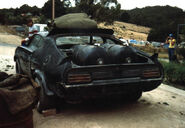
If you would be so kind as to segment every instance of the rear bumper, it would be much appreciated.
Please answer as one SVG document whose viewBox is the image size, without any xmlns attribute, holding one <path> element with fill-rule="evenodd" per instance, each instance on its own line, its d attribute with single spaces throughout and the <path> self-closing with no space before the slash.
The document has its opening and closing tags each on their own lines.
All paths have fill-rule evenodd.
<svg viewBox="0 0 185 128">
<path fill-rule="evenodd" d="M 163 79 L 163 78 L 144 79 L 142 79 L 138 77 L 134 78 L 127 78 L 108 80 L 97 80 L 92 82 L 88 84 L 83 84 L 67 85 L 63 85 L 63 86 L 65 89 L 65 97 L 75 97 L 84 98 L 97 97 L 106 96 L 123 94 L 127 94 L 138 91 L 138 90 L 145 91 L 149 91 L 154 89 L 158 87 L 161 83 Z"/>
<path fill-rule="evenodd" d="M 64 86 L 66 89 L 71 88 L 85 87 L 96 86 L 111 85 L 117 85 L 131 83 L 147 83 L 145 82 L 149 83 L 147 82 L 151 83 L 149 82 L 153 83 L 151 82 L 161 81 L 161 83 L 163 78 L 159 78 L 145 79 L 141 79 L 140 77 L 136 77 L 134 78 L 123 78 L 119 79 L 103 80 L 96 80 L 91 82 L 91 83 L 86 84 L 82 84 L 66 85 Z"/>
</svg>

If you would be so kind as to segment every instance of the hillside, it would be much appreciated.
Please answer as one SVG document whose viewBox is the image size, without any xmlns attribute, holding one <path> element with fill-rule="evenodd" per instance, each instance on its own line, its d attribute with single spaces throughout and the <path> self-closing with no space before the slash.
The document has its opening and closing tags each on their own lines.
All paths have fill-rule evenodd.
<svg viewBox="0 0 185 128">
<path fill-rule="evenodd" d="M 121 37 L 125 39 L 130 39 L 143 40 L 147 40 L 148 35 L 151 29 L 148 27 L 140 26 L 133 24 L 122 22 L 115 21 L 113 25 L 105 25 L 105 23 L 102 23 L 98 24 L 98 27 L 101 28 L 113 29 L 115 33 L 115 35 L 117 38 Z"/>
<path fill-rule="evenodd" d="M 121 22 L 115 21 L 113 25 L 105 25 L 105 23 L 102 23 L 98 24 L 98 27 L 101 28 L 113 29 L 117 38 L 121 37 L 125 39 L 130 39 L 143 40 L 147 40 L 147 37 L 150 30 L 150 28 L 136 25 L 128 23 Z M 2 43 L 6 43 L 19 45 L 22 39 L 22 37 L 17 36 L 15 31 L 10 28 L 11 27 L 5 26 L 0 25 L 0 42 Z"/>
</svg>

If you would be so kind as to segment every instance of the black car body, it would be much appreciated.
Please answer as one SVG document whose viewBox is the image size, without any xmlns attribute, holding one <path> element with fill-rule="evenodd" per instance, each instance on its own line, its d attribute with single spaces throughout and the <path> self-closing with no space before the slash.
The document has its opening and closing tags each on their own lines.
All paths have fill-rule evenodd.
<svg viewBox="0 0 185 128">
<path fill-rule="evenodd" d="M 17 73 L 25 74 L 34 79 L 41 87 L 41 95 L 40 101 L 41 109 L 45 109 L 45 103 L 49 97 L 53 97 L 53 96 L 68 100 L 73 99 L 82 99 L 106 96 L 129 94 L 134 95 L 137 100 L 143 91 L 149 91 L 154 89 L 160 85 L 163 79 L 163 68 L 157 59 L 157 55 L 150 56 L 145 53 L 130 46 L 123 46 L 121 41 L 115 38 L 112 30 L 102 29 L 74 30 L 76 29 L 56 29 L 51 31 L 46 38 L 36 34 L 29 42 L 26 46 L 21 46 L 17 47 L 14 58 L 16 65 L 16 69 Z"/>
</svg>

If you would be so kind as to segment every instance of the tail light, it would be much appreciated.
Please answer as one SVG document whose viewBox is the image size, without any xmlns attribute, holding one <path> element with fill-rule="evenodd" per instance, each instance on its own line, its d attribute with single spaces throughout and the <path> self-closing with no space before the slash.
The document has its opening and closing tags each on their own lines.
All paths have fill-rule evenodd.
<svg viewBox="0 0 185 128">
<path fill-rule="evenodd" d="M 68 74 L 68 83 L 72 84 L 79 83 L 87 83 L 91 82 L 91 75 L 87 73 L 88 74 Z"/>
<path fill-rule="evenodd" d="M 156 77 L 160 77 L 160 73 L 159 69 L 156 69 L 152 70 L 147 70 L 143 71 L 142 76 L 145 78 L 151 78 Z"/>
</svg>

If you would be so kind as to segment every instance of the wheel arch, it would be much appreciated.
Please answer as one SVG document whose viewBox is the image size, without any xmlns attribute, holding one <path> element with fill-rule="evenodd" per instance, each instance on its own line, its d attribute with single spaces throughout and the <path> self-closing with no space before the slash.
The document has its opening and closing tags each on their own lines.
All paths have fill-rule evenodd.
<svg viewBox="0 0 185 128">
<path fill-rule="evenodd" d="M 42 85 L 41 85 L 44 91 L 47 96 L 52 96 L 55 94 L 47 87 L 47 83 L 46 78 L 43 72 L 37 69 L 35 71 L 34 69 L 33 77 L 34 79 L 37 78 L 41 81 Z"/>
</svg>

